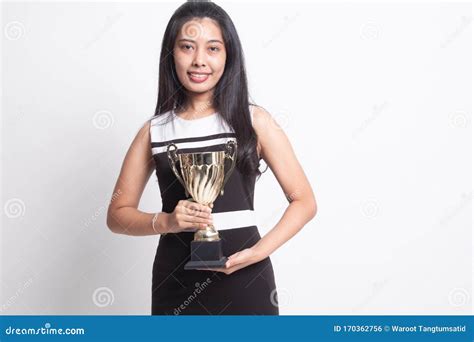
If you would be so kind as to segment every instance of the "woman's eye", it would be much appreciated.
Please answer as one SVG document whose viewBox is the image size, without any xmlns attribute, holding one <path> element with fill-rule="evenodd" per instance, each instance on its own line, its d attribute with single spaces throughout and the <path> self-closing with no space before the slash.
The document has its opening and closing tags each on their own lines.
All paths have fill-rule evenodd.
<svg viewBox="0 0 474 342">
<path fill-rule="evenodd" d="M 212 52 L 216 52 L 220 50 L 219 49 L 218 47 L 210 47 L 210 49 Z"/>
<path fill-rule="evenodd" d="M 182 47 L 184 50 L 188 50 L 192 48 L 192 46 L 188 44 L 184 44 L 186 45 L 182 45 Z"/>
</svg>

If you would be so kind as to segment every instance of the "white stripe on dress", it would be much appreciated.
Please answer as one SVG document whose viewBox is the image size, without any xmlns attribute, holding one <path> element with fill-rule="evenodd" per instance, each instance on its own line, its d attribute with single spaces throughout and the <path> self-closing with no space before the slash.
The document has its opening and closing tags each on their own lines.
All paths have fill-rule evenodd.
<svg viewBox="0 0 474 342">
<path fill-rule="evenodd" d="M 257 220 L 256 215 L 254 210 L 240 210 L 238 211 L 233 211 L 217 213 L 211 213 L 213 220 L 213 225 L 217 231 L 250 226 L 257 226 Z M 190 232 L 194 232 L 198 229 L 194 228 L 190 228 L 183 231 Z"/>
<path fill-rule="evenodd" d="M 177 149 L 192 148 L 197 148 L 210 146 L 222 144 L 225 144 L 230 140 L 236 141 L 236 139 L 232 137 L 227 137 L 225 138 L 220 138 L 208 140 L 189 142 L 180 142 L 175 144 L 179 148 Z M 159 147 L 153 147 L 152 149 L 152 153 L 153 155 L 167 151 L 168 146 L 161 146 Z"/>
</svg>

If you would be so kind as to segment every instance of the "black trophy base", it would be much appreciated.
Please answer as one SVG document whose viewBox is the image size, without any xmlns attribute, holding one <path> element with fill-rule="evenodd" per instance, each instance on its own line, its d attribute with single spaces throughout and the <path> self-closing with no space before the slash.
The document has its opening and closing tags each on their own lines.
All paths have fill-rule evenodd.
<svg viewBox="0 0 474 342">
<path fill-rule="evenodd" d="M 228 258 L 223 256 L 222 247 L 222 240 L 218 240 L 216 241 L 191 241 L 191 260 L 184 265 L 184 270 L 193 270 L 205 268 L 224 268 Z"/>
</svg>

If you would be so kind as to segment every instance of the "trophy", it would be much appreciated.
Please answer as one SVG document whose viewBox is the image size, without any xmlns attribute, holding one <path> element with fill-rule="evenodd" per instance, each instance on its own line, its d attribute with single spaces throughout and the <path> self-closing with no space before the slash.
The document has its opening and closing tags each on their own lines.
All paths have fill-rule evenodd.
<svg viewBox="0 0 474 342">
<path fill-rule="evenodd" d="M 189 200 L 208 206 L 213 203 L 218 196 L 224 194 L 224 187 L 235 167 L 236 161 L 237 142 L 230 140 L 226 143 L 224 151 L 189 153 L 177 153 L 178 147 L 173 143 L 169 144 L 167 148 L 167 154 L 169 163 L 177 178 L 183 186 L 185 190 L 186 197 L 192 196 Z M 222 241 L 219 236 L 218 232 L 213 225 L 208 225 L 204 228 L 200 228 L 195 232 L 193 241 L 191 241 L 191 260 L 184 265 L 184 270 L 189 270 L 203 268 L 217 268 L 224 267 L 228 257 L 223 256 L 222 245 Z M 228 158 L 232 163 L 227 173 L 225 173 L 225 162 Z M 176 164 L 179 160 L 181 170 L 181 174 L 177 171 Z"/>
</svg>

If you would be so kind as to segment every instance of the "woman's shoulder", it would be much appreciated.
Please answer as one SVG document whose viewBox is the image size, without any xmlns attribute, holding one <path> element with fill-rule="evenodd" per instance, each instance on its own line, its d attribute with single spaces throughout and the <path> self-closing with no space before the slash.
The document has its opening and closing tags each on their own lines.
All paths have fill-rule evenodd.
<svg viewBox="0 0 474 342">
<path fill-rule="evenodd" d="M 254 104 L 250 104 L 250 112 L 252 120 L 253 125 L 256 130 L 260 129 L 264 129 L 268 124 L 272 118 L 271 114 L 263 107 L 259 105 Z"/>
<path fill-rule="evenodd" d="M 169 112 L 161 113 L 162 114 L 152 116 L 148 121 L 150 122 L 150 126 L 161 125 L 166 123 L 170 121 L 170 118 L 172 114 L 172 111 L 167 111 Z"/>
<path fill-rule="evenodd" d="M 142 124 L 137 133 L 135 139 L 145 140 L 149 141 L 150 139 L 150 129 L 152 125 L 151 123 L 151 119 L 148 119 Z"/>
</svg>

